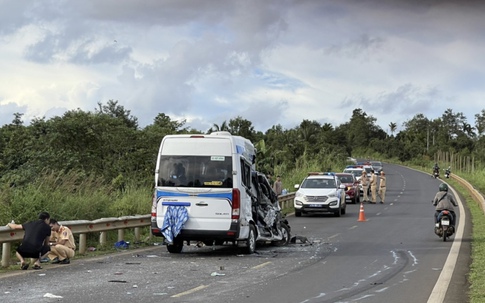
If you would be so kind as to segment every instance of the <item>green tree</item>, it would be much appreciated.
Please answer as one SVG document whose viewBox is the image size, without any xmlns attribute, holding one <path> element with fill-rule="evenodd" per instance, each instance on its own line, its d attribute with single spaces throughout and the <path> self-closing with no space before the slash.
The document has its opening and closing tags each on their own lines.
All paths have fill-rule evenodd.
<svg viewBox="0 0 485 303">
<path fill-rule="evenodd" d="M 121 119 L 126 126 L 130 128 L 137 129 L 138 127 L 138 119 L 131 115 L 131 111 L 125 109 L 122 105 L 118 105 L 118 101 L 109 100 L 106 105 L 102 105 L 102 103 L 98 102 L 98 106 L 97 113 L 107 115 L 113 118 Z"/>
<path fill-rule="evenodd" d="M 235 117 L 237 118 L 230 119 L 228 125 L 229 131 L 232 135 L 236 135 L 244 137 L 248 139 L 253 142 L 257 142 L 258 135 L 256 131 L 255 131 L 251 121 L 245 119 L 239 116 Z"/>
<path fill-rule="evenodd" d="M 390 122 L 389 127 L 391 134 L 392 137 L 397 128 L 397 124 L 393 122 Z"/>
</svg>

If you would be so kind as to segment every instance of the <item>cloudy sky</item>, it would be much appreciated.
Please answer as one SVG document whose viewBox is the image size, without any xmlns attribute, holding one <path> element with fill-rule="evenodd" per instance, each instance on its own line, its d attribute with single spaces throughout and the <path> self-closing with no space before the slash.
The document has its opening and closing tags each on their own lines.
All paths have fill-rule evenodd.
<svg viewBox="0 0 485 303">
<path fill-rule="evenodd" d="M 0 0 L 0 126 L 12 122 L 14 113 L 23 113 L 26 126 L 34 118 L 61 116 L 67 111 L 79 108 L 86 111 L 94 111 L 98 103 L 116 100 L 138 118 L 141 127 L 151 124 L 158 113 L 164 113 L 174 119 L 187 119 L 187 126 L 204 131 L 212 126 L 239 116 L 252 122 L 257 130 L 265 131 L 273 125 L 280 124 L 285 128 L 294 128 L 304 119 L 337 125 L 348 121 L 354 109 L 359 108 L 377 119 L 377 124 L 387 131 L 390 122 L 398 123 L 398 131 L 403 122 L 420 113 L 431 119 L 440 117 L 447 108 L 464 113 L 469 123 L 474 124 L 474 115 L 485 109 L 485 5 L 480 1 L 457 1 L 297 0 L 50 0 L 46 1 L 14 0 Z"/>
</svg>

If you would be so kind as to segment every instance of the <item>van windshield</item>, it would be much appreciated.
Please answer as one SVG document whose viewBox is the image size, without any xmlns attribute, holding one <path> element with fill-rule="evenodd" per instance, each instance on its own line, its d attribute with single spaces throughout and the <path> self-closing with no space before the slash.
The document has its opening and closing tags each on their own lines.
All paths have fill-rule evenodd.
<svg viewBox="0 0 485 303">
<path fill-rule="evenodd" d="M 232 188 L 233 183 L 232 180 L 232 157 L 212 155 L 214 156 L 166 156 L 160 156 L 160 164 L 158 174 L 157 186 L 179 187 L 228 188 Z"/>
</svg>

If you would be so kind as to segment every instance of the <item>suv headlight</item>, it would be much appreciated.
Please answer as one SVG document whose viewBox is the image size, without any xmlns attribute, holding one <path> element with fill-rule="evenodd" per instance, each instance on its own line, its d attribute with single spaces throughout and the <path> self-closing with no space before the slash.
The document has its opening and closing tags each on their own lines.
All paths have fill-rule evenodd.
<svg viewBox="0 0 485 303">
<path fill-rule="evenodd" d="M 333 193 L 329 193 L 328 195 L 329 199 L 331 197 L 337 197 L 337 193 L 335 192 L 331 192 Z"/>
<path fill-rule="evenodd" d="M 295 197 L 301 198 L 299 197 L 304 197 L 304 194 L 298 191 L 295 193 Z"/>
</svg>

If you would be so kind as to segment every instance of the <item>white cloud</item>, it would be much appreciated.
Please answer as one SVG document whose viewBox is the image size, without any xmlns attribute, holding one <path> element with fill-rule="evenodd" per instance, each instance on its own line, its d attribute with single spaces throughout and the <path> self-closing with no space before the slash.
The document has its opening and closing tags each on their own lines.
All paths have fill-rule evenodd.
<svg viewBox="0 0 485 303">
<path fill-rule="evenodd" d="M 3 1 L 0 18 L 0 125 L 11 122 L 14 112 L 23 112 L 26 121 L 35 117 L 59 115 L 66 110 L 74 109 L 93 110 L 98 102 L 116 100 L 138 118 L 141 126 L 152 123 L 158 113 L 164 113 L 175 119 L 187 119 L 189 126 L 205 131 L 214 124 L 240 116 L 252 122 L 258 130 L 264 131 L 277 123 L 291 129 L 305 119 L 337 125 L 348 121 L 354 108 L 358 108 L 375 117 L 384 130 L 390 122 L 403 122 L 418 113 L 438 117 L 448 108 L 466 113 L 469 123 L 483 109 L 484 79 L 485 23 L 483 16 L 485 5 L 468 2 L 441 1 L 422 3 L 418 1 L 265 1 L 233 1 L 115 0 L 70 2 L 54 0 L 40 4 L 35 1 Z"/>
</svg>

